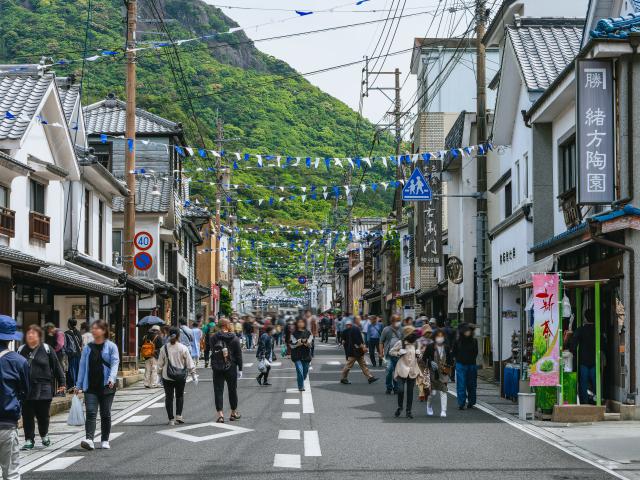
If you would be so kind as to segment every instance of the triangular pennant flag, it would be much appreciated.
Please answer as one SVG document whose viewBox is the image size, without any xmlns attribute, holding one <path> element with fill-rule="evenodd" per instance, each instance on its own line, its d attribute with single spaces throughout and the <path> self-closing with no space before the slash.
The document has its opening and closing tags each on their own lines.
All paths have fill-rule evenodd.
<svg viewBox="0 0 640 480">
<path fill-rule="evenodd" d="M 314 168 L 317 169 L 319 165 L 320 159 L 321 158 L 317 157 L 316 156 L 314 164 Z"/>
<path fill-rule="evenodd" d="M 355 167 L 354 163 L 351 158 L 347 158 L 347 161 L 352 169 L 356 168 Z"/>
<path fill-rule="evenodd" d="M 309 168 L 311 167 L 311 159 L 310 157 L 306 157 L 305 162 L 305 163 L 308 169 Z"/>
<path fill-rule="evenodd" d="M 334 164 L 342 168 L 343 167 L 341 159 L 337 158 L 334 158 Z"/>
<path fill-rule="evenodd" d="M 185 147 L 187 152 L 189 156 L 193 156 L 194 151 L 193 149 L 189 147 Z"/>
<path fill-rule="evenodd" d="M 257 163 L 258 167 L 262 168 L 263 166 L 263 164 L 262 155 L 256 155 L 257 161 Z"/>
<path fill-rule="evenodd" d="M 362 183 L 360 186 L 363 193 L 365 192 L 366 188 L 366 184 Z"/>
<path fill-rule="evenodd" d="M 363 157 L 363 161 L 367 164 L 370 169 L 372 166 L 372 165 L 371 161 L 369 157 L 365 157 L 364 159 Z"/>
<path fill-rule="evenodd" d="M 296 13 L 300 16 L 305 16 L 310 15 L 314 13 L 313 11 L 305 11 L 295 10 L 295 14 Z"/>
<path fill-rule="evenodd" d="M 382 162 L 384 167 L 387 168 L 388 164 L 387 166 L 387 158 L 383 156 L 382 158 L 381 156 Z"/>
<path fill-rule="evenodd" d="M 323 192 L 323 196 L 325 200 L 326 200 L 328 196 L 328 192 Z"/>
</svg>

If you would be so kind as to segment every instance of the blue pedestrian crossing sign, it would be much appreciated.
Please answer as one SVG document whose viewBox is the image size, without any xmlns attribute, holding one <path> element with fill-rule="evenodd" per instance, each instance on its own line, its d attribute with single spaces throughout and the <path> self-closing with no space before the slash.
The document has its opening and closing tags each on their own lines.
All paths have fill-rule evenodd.
<svg viewBox="0 0 640 480">
<path fill-rule="evenodd" d="M 402 201 L 431 201 L 433 197 L 432 191 L 427 181 L 419 168 L 415 168 L 402 190 Z"/>
</svg>

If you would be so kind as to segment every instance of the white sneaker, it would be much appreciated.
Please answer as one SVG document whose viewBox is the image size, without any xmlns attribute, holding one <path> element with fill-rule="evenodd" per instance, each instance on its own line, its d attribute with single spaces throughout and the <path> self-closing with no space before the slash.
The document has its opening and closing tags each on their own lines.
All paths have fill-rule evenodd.
<svg viewBox="0 0 640 480">
<path fill-rule="evenodd" d="M 177 415 L 175 419 L 175 422 L 178 424 L 183 424 L 185 423 L 183 418 L 182 415 Z"/>
<path fill-rule="evenodd" d="M 171 419 L 173 420 L 169 420 L 168 425 L 171 426 L 175 426 L 176 424 L 175 420 Z"/>
<path fill-rule="evenodd" d="M 442 417 L 447 417 L 447 413 L 446 411 L 442 411 L 440 415 Z"/>
<path fill-rule="evenodd" d="M 101 444 L 101 448 L 104 449 L 110 449 L 110 445 L 109 441 L 102 441 Z"/>
<path fill-rule="evenodd" d="M 85 449 L 90 451 L 95 449 L 95 446 L 93 440 L 87 439 L 83 440 L 82 439 L 80 446 Z"/>
<path fill-rule="evenodd" d="M 434 413 L 433 410 L 432 406 L 428 405 L 426 409 L 426 412 L 428 416 L 433 416 Z"/>
</svg>

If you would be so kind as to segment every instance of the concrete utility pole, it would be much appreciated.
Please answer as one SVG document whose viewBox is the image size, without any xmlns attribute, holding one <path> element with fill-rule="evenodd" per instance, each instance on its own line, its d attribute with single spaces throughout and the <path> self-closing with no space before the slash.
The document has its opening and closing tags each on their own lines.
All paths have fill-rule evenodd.
<svg viewBox="0 0 640 480">
<path fill-rule="evenodd" d="M 403 174 L 402 169 L 402 164 L 399 159 L 400 158 L 402 137 L 401 132 L 401 120 L 400 71 L 397 67 L 395 70 L 395 105 L 394 109 L 395 125 L 396 154 L 397 168 L 396 176 L 398 181 L 402 179 Z M 395 197 L 396 195 L 396 217 L 398 224 L 401 222 L 402 216 L 402 189 L 396 187 Z"/>
<path fill-rule="evenodd" d="M 214 284 L 218 286 L 218 297 L 216 307 L 217 311 L 214 313 L 218 314 L 221 298 L 220 271 L 221 254 L 220 250 L 221 224 L 221 220 L 220 211 L 221 207 L 222 187 L 223 176 L 220 170 L 221 166 L 221 155 L 216 158 L 216 176 L 217 180 L 216 184 L 215 201 L 215 227 L 216 231 L 215 254 L 215 273 Z M 218 152 L 223 151 L 223 141 L 224 129 L 222 119 L 218 116 L 216 121 L 217 129 L 217 146 Z"/>
<path fill-rule="evenodd" d="M 137 19 L 137 0 L 127 0 L 127 50 L 126 54 L 127 62 L 126 95 L 125 165 L 126 184 L 129 192 L 126 199 L 124 210 L 124 257 L 123 261 L 125 272 L 129 275 L 134 275 L 134 266 L 133 262 L 136 215 L 135 195 L 136 191 L 135 162 L 136 110 L 136 52 L 135 54 Z"/>
<path fill-rule="evenodd" d="M 480 328 L 481 337 L 487 337 L 490 333 L 490 325 L 488 319 L 488 293 L 486 273 L 487 257 L 486 239 L 487 235 L 487 160 L 486 151 L 477 153 L 477 190 L 480 194 L 477 199 L 476 252 L 477 263 L 476 282 L 477 297 L 476 316 L 476 323 Z M 486 30 L 486 0 L 476 0 L 476 26 L 477 62 L 477 144 L 484 144 L 487 140 L 486 84 L 486 53 L 485 46 L 482 41 Z"/>
</svg>

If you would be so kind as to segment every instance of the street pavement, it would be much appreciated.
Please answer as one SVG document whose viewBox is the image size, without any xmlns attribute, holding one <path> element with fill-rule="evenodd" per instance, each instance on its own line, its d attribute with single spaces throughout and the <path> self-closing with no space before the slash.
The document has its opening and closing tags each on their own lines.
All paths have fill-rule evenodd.
<svg viewBox="0 0 640 480">
<path fill-rule="evenodd" d="M 350 374 L 351 386 L 337 383 L 344 358 L 343 352 L 331 343 L 317 345 L 307 390 L 301 395 L 297 390 L 293 365 L 286 359 L 275 362 L 270 378 L 272 386 L 260 387 L 255 380 L 257 363 L 253 352 L 246 353 L 244 378 L 239 381 L 241 421 L 215 425 L 211 372 L 200 368 L 200 384 L 187 384 L 184 413 L 186 425 L 172 427 L 168 425 L 161 390 L 129 389 L 118 393 L 127 405 L 116 414 L 110 450 L 88 452 L 79 448 L 80 433 L 42 451 L 36 451 L 24 459 L 24 479 L 150 479 L 154 478 L 297 479 L 404 479 L 410 477 L 441 479 L 575 479 L 583 480 L 620 478 L 478 409 L 458 411 L 454 396 L 449 396 L 448 418 L 426 417 L 424 403 L 414 402 L 414 420 L 394 417 L 396 397 L 384 393 L 383 369 L 373 369 L 380 381 L 370 386 L 356 365 Z M 440 409 L 435 402 L 436 415 Z"/>
</svg>

